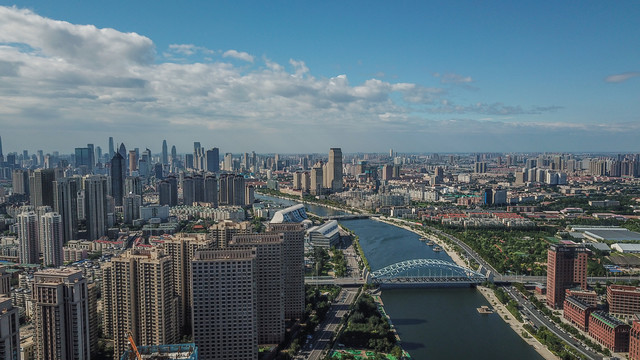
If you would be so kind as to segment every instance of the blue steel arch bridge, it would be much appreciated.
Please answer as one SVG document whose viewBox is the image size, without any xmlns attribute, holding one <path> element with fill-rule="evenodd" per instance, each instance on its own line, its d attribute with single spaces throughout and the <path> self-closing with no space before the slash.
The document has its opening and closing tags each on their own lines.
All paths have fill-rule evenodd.
<svg viewBox="0 0 640 360">
<path fill-rule="evenodd" d="M 436 259 L 415 259 L 411 260 L 407 260 L 393 264 L 372 272 L 367 275 L 367 282 L 371 284 L 380 285 L 387 287 L 392 287 L 453 286 L 469 286 L 479 284 L 487 280 L 487 276 L 481 273 L 448 261 Z"/>
</svg>

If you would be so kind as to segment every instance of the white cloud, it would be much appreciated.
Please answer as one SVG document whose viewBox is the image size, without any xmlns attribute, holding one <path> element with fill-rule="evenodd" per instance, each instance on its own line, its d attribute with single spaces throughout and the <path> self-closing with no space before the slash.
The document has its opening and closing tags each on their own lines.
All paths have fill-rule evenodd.
<svg viewBox="0 0 640 360">
<path fill-rule="evenodd" d="M 440 73 L 435 73 L 434 76 L 436 77 L 440 77 L 440 81 L 444 84 L 448 83 L 459 84 L 467 84 L 473 82 L 473 79 L 469 76 L 465 76 L 453 73 L 447 73 L 443 75 L 438 74 Z"/>
<path fill-rule="evenodd" d="M 189 56 L 199 53 L 207 54 L 211 55 L 215 54 L 215 51 L 205 48 L 206 47 L 197 46 L 193 44 L 169 44 L 169 53 L 167 54 L 174 53 Z"/>
<path fill-rule="evenodd" d="M 608 76 L 605 79 L 606 82 L 613 83 L 618 83 L 626 81 L 632 78 L 640 76 L 640 72 L 625 72 L 627 73 L 616 74 Z"/>
<path fill-rule="evenodd" d="M 223 53 L 223 57 L 229 57 L 249 62 L 253 63 L 254 61 L 254 57 L 246 52 L 241 52 L 231 49 L 233 50 L 228 50 Z"/>
</svg>

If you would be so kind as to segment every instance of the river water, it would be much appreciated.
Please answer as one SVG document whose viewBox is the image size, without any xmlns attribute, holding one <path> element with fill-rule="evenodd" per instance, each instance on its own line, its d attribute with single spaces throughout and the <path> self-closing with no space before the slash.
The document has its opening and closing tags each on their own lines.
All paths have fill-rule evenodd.
<svg viewBox="0 0 640 360">
<path fill-rule="evenodd" d="M 489 305 L 485 298 L 474 288 L 448 288 L 446 289 L 385 289 L 381 295 L 384 305 L 402 340 L 402 346 L 416 359 L 543 359 L 540 355 L 520 338 L 497 314 L 480 315 L 475 309 L 483 305 Z M 376 270 L 391 264 L 405 260 L 423 258 L 435 258 L 451 261 L 450 257 L 444 252 L 434 252 L 414 233 L 391 225 L 368 219 L 340 221 L 342 225 L 355 232 L 359 237 L 360 243 L 372 269 Z M 307 211 L 321 216 L 342 214 L 343 212 L 315 205 L 306 204 Z M 288 205 L 296 204 L 292 201 L 256 195 L 260 199 L 266 199 Z"/>
</svg>

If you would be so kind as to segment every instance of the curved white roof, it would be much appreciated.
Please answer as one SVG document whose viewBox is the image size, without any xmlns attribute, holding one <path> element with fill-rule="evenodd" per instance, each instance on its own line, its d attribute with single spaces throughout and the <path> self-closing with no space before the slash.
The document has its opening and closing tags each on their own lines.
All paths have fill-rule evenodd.
<svg viewBox="0 0 640 360">
<path fill-rule="evenodd" d="M 270 223 L 298 223 L 304 220 L 308 219 L 305 209 L 303 204 L 296 204 L 298 205 L 291 206 L 285 209 L 277 211 L 274 215 Z"/>
</svg>

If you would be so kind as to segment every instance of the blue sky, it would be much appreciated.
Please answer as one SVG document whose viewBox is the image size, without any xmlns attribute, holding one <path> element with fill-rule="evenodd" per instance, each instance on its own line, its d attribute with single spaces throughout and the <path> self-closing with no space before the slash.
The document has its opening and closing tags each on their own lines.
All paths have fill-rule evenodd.
<svg viewBox="0 0 640 360">
<path fill-rule="evenodd" d="M 158 151 L 162 138 L 186 152 L 194 140 L 232 152 L 325 152 L 329 147 L 340 146 L 345 152 L 368 151 L 446 152 L 495 151 L 637 151 L 640 128 L 640 3 L 628 1 L 600 2 L 351 1 L 291 2 L 123 2 L 26 1 L 16 5 L 0 1 L 5 8 L 0 9 L 0 132 L 6 152 L 23 148 L 68 151 L 89 141 L 105 147 L 108 135 L 129 145 Z"/>
</svg>

